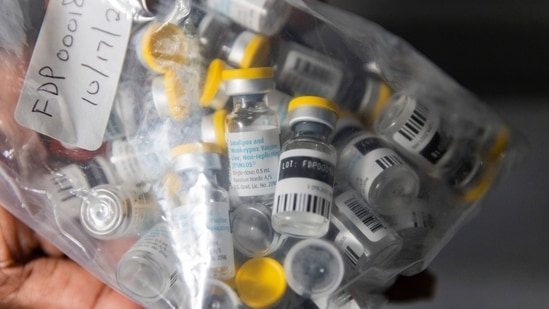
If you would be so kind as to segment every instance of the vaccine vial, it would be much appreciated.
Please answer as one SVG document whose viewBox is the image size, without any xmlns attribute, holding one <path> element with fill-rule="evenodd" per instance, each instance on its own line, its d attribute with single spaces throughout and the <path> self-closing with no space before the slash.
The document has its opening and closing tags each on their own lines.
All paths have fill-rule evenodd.
<svg viewBox="0 0 549 309">
<path fill-rule="evenodd" d="M 431 107 L 409 96 L 396 93 L 386 105 L 375 122 L 374 127 L 376 132 L 394 144 L 400 153 L 434 178 L 443 179 L 452 187 L 460 191 L 474 185 L 481 171 L 482 160 L 470 142 L 456 138 L 445 124 L 443 118 Z"/>
<path fill-rule="evenodd" d="M 227 191 L 217 184 L 216 174 L 221 168 L 220 154 L 221 150 L 217 145 L 204 143 L 184 144 L 173 148 L 171 153 L 173 171 L 177 174 L 181 187 L 174 192 L 175 196 L 172 199 L 171 217 L 176 229 L 174 238 L 177 246 L 191 261 L 204 263 L 207 272 L 214 278 L 223 280 L 233 278 L 235 271 L 233 249 L 233 242 L 230 225 L 229 212 L 229 199 Z"/>
<path fill-rule="evenodd" d="M 386 223 L 379 216 L 364 200 L 355 190 L 340 190 L 338 187 L 334 202 L 330 230 L 327 236 L 343 254 L 348 271 L 347 278 L 358 277 L 370 267 L 381 265 L 391 260 L 402 248 L 402 238 Z"/>
<path fill-rule="evenodd" d="M 185 88 L 189 86 L 182 78 L 177 71 L 169 71 L 163 74 L 153 77 L 150 83 L 150 91 L 147 95 L 146 100 L 153 102 L 157 115 L 161 119 L 165 119 L 182 120 L 188 118 L 192 111 L 193 105 Z"/>
<path fill-rule="evenodd" d="M 281 141 L 286 141 L 291 135 L 291 130 L 289 124 L 289 120 L 288 107 L 290 102 L 294 97 L 276 89 L 272 89 L 267 95 L 267 101 L 269 106 L 276 113 L 278 120 L 280 129 L 280 133 Z"/>
<path fill-rule="evenodd" d="M 230 65 L 237 68 L 262 67 L 268 65 L 269 60 L 270 44 L 269 39 L 265 36 L 249 30 L 243 29 L 231 22 L 231 20 L 222 15 L 210 12 L 203 17 L 198 27 L 199 41 L 202 48 L 202 53 L 205 58 L 209 60 L 219 58 L 225 61 Z"/>
<path fill-rule="evenodd" d="M 83 196 L 92 188 L 101 184 L 114 184 L 120 181 L 105 158 L 98 156 L 89 161 L 70 164 L 62 167 L 45 176 L 42 182 L 45 186 L 45 189 L 48 196 L 54 203 L 55 207 L 59 210 L 55 213 L 62 215 L 67 219 L 74 222 L 78 222 L 80 217 L 80 208 Z"/>
<path fill-rule="evenodd" d="M 227 148 L 226 144 L 225 121 L 228 112 L 224 109 L 220 109 L 210 114 L 203 116 L 200 123 L 201 129 L 201 136 L 200 140 L 205 143 L 213 143 L 218 145 L 222 148 L 223 152 L 226 152 Z"/>
<path fill-rule="evenodd" d="M 104 184 L 93 187 L 88 194 L 83 197 L 80 220 L 86 232 L 94 238 L 103 239 L 114 239 L 122 237 L 133 236 L 139 235 L 145 232 L 160 220 L 161 211 L 154 198 L 151 194 L 144 193 L 132 186 L 124 186 L 109 184 Z"/>
<path fill-rule="evenodd" d="M 339 118 L 332 140 L 338 154 L 338 180 L 348 183 L 357 191 L 374 207 L 378 207 L 380 212 L 388 208 L 401 208 L 405 200 L 417 196 L 420 186 L 419 177 L 400 155 L 395 152 L 383 139 L 371 132 L 366 130 L 359 121 L 350 116 Z"/>
<path fill-rule="evenodd" d="M 167 222 L 160 222 L 154 226 L 145 234 L 125 253 L 117 264 L 116 275 L 116 280 L 121 289 L 128 295 L 134 299 L 145 304 L 150 304 L 159 301 L 174 302 L 175 296 L 177 294 L 179 277 L 177 257 L 172 247 L 170 227 Z"/>
<path fill-rule="evenodd" d="M 280 157 L 279 172 L 273 204 L 272 220 L 273 228 L 280 233 L 290 236 L 301 238 L 312 237 L 322 237 L 328 230 L 333 194 L 333 189 L 336 160 L 336 149 L 326 141 L 335 126 L 337 118 L 337 108 L 334 103 L 323 98 L 306 96 L 293 99 L 289 105 L 289 124 L 294 134 L 284 143 Z"/>
<path fill-rule="evenodd" d="M 226 62 L 221 59 L 217 58 L 210 62 L 206 75 L 202 92 L 200 98 L 200 102 L 203 107 L 207 108 L 211 108 L 215 110 L 219 110 L 225 108 L 230 98 L 230 96 L 226 93 L 224 84 L 221 78 L 223 70 L 233 68 L 226 64 Z"/>
<path fill-rule="evenodd" d="M 187 47 L 186 37 L 183 31 L 178 25 L 171 23 L 152 22 L 145 25 L 136 34 L 132 39 L 138 58 L 142 65 L 154 72 L 160 74 L 175 70 L 183 65 L 186 61 Z"/>
<path fill-rule="evenodd" d="M 277 88 L 283 92 L 293 96 L 320 96 L 336 102 L 342 102 L 343 95 L 346 93 L 350 82 L 350 72 L 340 60 L 332 58 L 305 46 L 294 42 L 284 41 L 277 46 L 276 65 L 276 82 Z"/>
<path fill-rule="evenodd" d="M 271 221 L 271 210 L 261 204 L 247 204 L 237 207 L 231 214 L 231 223 L 234 245 L 236 250 L 248 257 L 258 257 L 270 255 L 284 245 L 287 237 L 278 233 L 272 228 Z"/>
<path fill-rule="evenodd" d="M 250 259 L 241 265 L 238 270 L 235 277 L 235 284 L 237 292 L 242 302 L 247 306 L 253 309 L 266 309 L 274 308 L 283 301 L 287 288 L 286 277 L 284 267 L 275 259 L 268 257 L 258 257 Z"/>
<path fill-rule="evenodd" d="M 278 168 L 278 158 L 280 154 L 279 128 L 277 116 L 268 106 L 265 98 L 266 94 L 273 86 L 273 70 L 269 67 L 262 68 L 223 70 L 222 78 L 225 83 L 227 93 L 233 97 L 233 108 L 226 118 L 226 137 L 229 161 L 229 172 L 231 193 L 237 197 L 238 204 L 245 203 L 264 203 L 271 204 L 275 190 Z"/>
<path fill-rule="evenodd" d="M 203 309 L 237 309 L 241 308 L 241 303 L 239 298 L 237 294 L 233 291 L 231 287 L 225 283 L 221 281 L 213 279 L 206 279 L 202 293 L 202 300 L 199 306 Z"/>
<path fill-rule="evenodd" d="M 299 242 L 290 248 L 284 260 L 284 269 L 287 282 L 291 289 L 299 295 L 303 297 L 313 299 L 328 296 L 336 290 L 340 285 L 343 279 L 344 273 L 344 263 L 341 255 L 334 245 L 326 240 L 311 238 Z"/>
<path fill-rule="evenodd" d="M 209 8 L 231 18 L 235 22 L 255 32 L 270 36 L 278 33 L 287 20 L 291 11 L 291 7 L 286 1 L 274 0 L 262 0 L 258 1 L 252 0 L 204 0 Z"/>
</svg>

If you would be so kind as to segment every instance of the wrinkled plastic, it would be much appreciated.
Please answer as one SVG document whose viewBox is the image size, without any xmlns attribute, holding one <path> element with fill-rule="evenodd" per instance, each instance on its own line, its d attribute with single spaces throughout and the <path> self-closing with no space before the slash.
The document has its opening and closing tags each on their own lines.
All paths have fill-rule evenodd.
<svg viewBox="0 0 549 309">
<path fill-rule="evenodd" d="M 91 162 L 102 161 L 97 168 L 109 171 L 100 182 L 134 186 L 154 197 L 156 205 L 164 214 L 157 220 L 167 224 L 176 265 L 178 279 L 169 292 L 149 299 L 133 299 L 150 308 L 197 308 L 220 305 L 200 292 L 212 290 L 204 265 L 209 253 L 194 255 L 191 264 L 172 227 L 170 199 L 174 184 L 166 177 L 171 171 L 169 150 L 180 144 L 200 142 L 202 117 L 212 111 L 199 105 L 199 99 L 211 59 L 204 59 L 197 30 L 205 12 L 212 11 L 209 2 L 159 1 L 156 11 L 142 6 L 140 1 L 99 0 L 121 6 L 123 13 L 132 16 L 133 23 L 119 84 L 119 104 L 133 105 L 133 113 L 129 113 L 126 105 L 123 113 L 112 118 L 121 125 L 119 134 L 131 151 L 117 157 L 113 155 L 112 138 L 105 139 L 103 146 L 93 151 L 74 148 L 19 125 L 14 118 L 14 112 L 45 9 L 42 0 L 8 1 L 2 4 L 0 27 L 0 102 L 2 109 L 0 124 L 0 203 L 17 217 L 53 243 L 71 258 L 111 286 L 125 293 L 116 277 L 118 263 L 145 232 L 139 229 L 133 234 L 111 239 L 96 238 L 85 232 L 80 223 L 80 207 L 93 196 L 90 185 L 76 181 L 66 169 L 89 170 Z M 325 93 L 345 110 L 358 116 L 368 129 L 375 130 L 375 112 L 360 103 L 365 94 L 364 84 L 370 79 L 383 82 L 393 95 L 387 102 L 404 95 L 426 104 L 437 113 L 454 140 L 467 141 L 459 149 L 484 154 L 486 175 L 473 193 L 464 195 L 451 186 L 444 177 L 428 172 L 409 161 L 419 175 L 421 188 L 415 200 L 406 200 L 384 213 L 382 205 L 371 205 L 388 229 L 394 229 L 402 239 L 402 249 L 388 256 L 381 253 L 364 272 L 364 264 L 360 272 L 349 266 L 339 290 L 333 293 L 337 299 L 313 301 L 318 307 L 341 306 L 343 291 L 362 289 L 376 294 L 388 287 L 398 274 L 411 275 L 424 270 L 451 238 L 482 206 L 483 198 L 513 164 L 522 151 L 520 137 L 485 104 L 450 78 L 401 39 L 389 33 L 379 26 L 352 14 L 315 1 L 287 0 L 278 2 L 273 17 L 280 29 L 267 28 L 264 33 L 270 41 L 269 65 L 275 68 L 275 86 L 283 71 L 282 65 L 291 44 L 298 44 L 329 60 L 341 74 L 336 84 L 325 84 L 325 88 L 338 86 Z M 178 119 L 158 117 L 151 79 L 159 74 L 142 64 L 138 58 L 139 48 L 132 39 L 151 22 L 173 23 L 179 26 L 184 34 L 186 49 L 183 64 L 175 69 L 182 82 L 178 85 L 183 88 Z M 246 307 L 237 298 L 238 293 L 215 281 L 221 302 L 229 308 Z M 294 295 L 289 286 L 278 307 L 310 303 L 305 297 Z M 282 262 L 294 239 L 264 253 Z M 226 160 L 218 174 L 219 183 L 228 189 Z M 398 215 L 421 218 L 421 230 L 416 229 Z M 125 160 L 132 162 L 132 173 L 116 164 Z M 233 29 L 244 29 L 247 24 L 234 21 Z M 236 254 L 239 264 L 250 258 Z M 298 92 L 290 86 L 280 91 Z M 318 93 L 288 93 L 293 96 Z M 258 22 L 256 31 L 266 24 Z M 317 70 L 312 76 L 325 74 Z"/>
</svg>

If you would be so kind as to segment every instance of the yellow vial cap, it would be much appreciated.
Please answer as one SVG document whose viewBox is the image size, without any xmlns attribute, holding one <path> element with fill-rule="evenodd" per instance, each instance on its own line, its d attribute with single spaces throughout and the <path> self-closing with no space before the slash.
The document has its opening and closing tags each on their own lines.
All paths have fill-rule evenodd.
<svg viewBox="0 0 549 309">
<path fill-rule="evenodd" d="M 379 91 L 378 99 L 374 105 L 374 106 L 369 116 L 368 114 L 366 119 L 367 123 L 373 123 L 380 113 L 388 101 L 392 94 L 392 91 L 390 87 L 384 82 L 380 82 L 378 91 Z"/>
<path fill-rule="evenodd" d="M 258 67 L 256 68 L 234 69 L 223 70 L 222 75 L 222 80 L 224 81 L 240 79 L 244 79 L 248 80 L 253 79 L 258 79 L 271 78 L 275 75 L 272 67 Z"/>
<path fill-rule="evenodd" d="M 212 101 L 215 97 L 218 92 L 222 82 L 222 73 L 225 69 L 226 65 L 224 61 L 220 59 L 214 59 L 210 64 L 208 68 L 205 82 L 200 100 L 201 105 L 205 107 L 209 107 Z"/>
<path fill-rule="evenodd" d="M 168 107 L 171 117 L 177 120 L 180 120 L 188 116 L 188 111 L 184 103 L 186 94 L 184 88 L 184 84 L 180 77 L 176 71 L 167 71 L 164 75 L 163 82 L 164 80 L 164 86 Z"/>
<path fill-rule="evenodd" d="M 214 153 L 221 154 L 224 152 L 219 145 L 212 143 L 191 143 L 187 144 L 183 144 L 175 147 L 171 150 L 171 157 L 174 158 L 180 155 L 186 154 L 209 153 Z"/>
<path fill-rule="evenodd" d="M 286 292 L 286 281 L 284 269 L 280 263 L 273 259 L 268 257 L 252 258 L 244 263 L 237 272 L 235 278 L 236 287 L 242 301 L 248 306 L 255 309 L 261 309 L 268 308 L 279 302 Z"/>
<path fill-rule="evenodd" d="M 217 143 L 221 148 L 223 152 L 225 152 L 227 148 L 227 146 L 225 137 L 226 129 L 225 124 L 225 120 L 227 113 L 227 111 L 223 109 L 216 111 L 213 116 L 214 127 Z"/>
<path fill-rule="evenodd" d="M 187 47 L 185 35 L 181 28 L 174 24 L 170 23 L 152 23 L 144 32 L 141 42 L 141 55 L 143 60 L 147 66 L 154 71 L 160 73 L 164 73 L 174 68 L 176 68 L 184 64 Z"/>
<path fill-rule="evenodd" d="M 240 66 L 242 68 L 260 67 L 264 66 L 268 64 L 270 48 L 270 42 L 268 38 L 264 36 L 260 35 L 255 35 L 251 40 L 245 50 Z"/>
<path fill-rule="evenodd" d="M 297 97 L 290 101 L 288 108 L 288 112 L 289 112 L 299 107 L 305 107 L 303 106 L 312 107 L 316 107 L 325 109 L 333 112 L 337 114 L 338 112 L 338 106 L 333 102 L 325 98 L 316 96 L 301 96 Z"/>
</svg>

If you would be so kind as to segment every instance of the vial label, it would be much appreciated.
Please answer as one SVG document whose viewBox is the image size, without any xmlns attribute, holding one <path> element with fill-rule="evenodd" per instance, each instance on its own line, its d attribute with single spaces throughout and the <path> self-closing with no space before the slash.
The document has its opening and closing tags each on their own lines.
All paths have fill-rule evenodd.
<svg viewBox="0 0 549 309">
<path fill-rule="evenodd" d="M 290 50 L 287 55 L 279 75 L 279 86 L 294 95 L 314 95 L 324 97 L 332 100 L 336 99 L 340 87 L 343 81 L 344 76 L 342 70 L 336 65 L 334 60 L 319 54 L 314 54 L 314 57 L 311 56 L 312 50 L 308 54 L 299 50 Z"/>
<path fill-rule="evenodd" d="M 163 222 L 152 227 L 145 235 L 140 238 L 127 254 L 142 254 L 138 252 L 145 252 L 150 254 L 151 258 L 167 268 L 168 272 L 170 275 L 170 287 L 172 287 L 176 282 L 178 278 L 178 261 L 172 246 L 169 226 L 167 223 Z"/>
<path fill-rule="evenodd" d="M 24 126 L 73 146 L 91 150 L 99 148 L 102 142 L 116 92 L 130 33 L 132 22 L 131 15 L 124 11 L 122 7 L 111 1 L 51 1 L 48 6 L 42 27 L 34 49 L 15 114 L 17 121 Z"/>
<path fill-rule="evenodd" d="M 344 166 L 349 180 L 353 187 L 359 191 L 363 196 L 368 197 L 372 185 L 379 176 L 388 168 L 404 164 L 403 160 L 396 152 L 389 148 L 387 148 L 381 139 L 374 137 L 369 137 L 359 136 L 350 141 L 350 147 L 345 148 L 340 157 L 341 166 Z"/>
<path fill-rule="evenodd" d="M 359 228 L 366 238 L 374 242 L 378 241 L 389 235 L 388 229 L 379 220 L 375 214 L 370 211 L 364 201 L 352 191 L 348 191 L 339 195 L 334 199 L 335 207 L 352 222 L 355 226 Z"/>
<path fill-rule="evenodd" d="M 198 205 L 192 205 L 192 209 L 188 209 L 188 205 L 177 207 L 173 210 L 176 225 L 178 229 L 178 236 L 184 245 L 189 256 L 194 259 L 198 257 L 207 259 L 208 268 L 234 268 L 233 243 L 229 220 L 229 204 L 221 202 L 213 203 Z"/>
<path fill-rule="evenodd" d="M 279 129 L 276 126 L 270 129 L 256 130 L 250 128 L 251 131 L 226 133 L 227 142 L 230 165 L 230 176 L 231 188 L 240 196 L 258 196 L 262 195 L 273 194 L 275 189 L 277 176 L 278 159 L 280 154 Z"/>
<path fill-rule="evenodd" d="M 394 141 L 412 153 L 418 155 L 434 165 L 443 157 L 446 152 L 451 141 L 451 139 L 443 134 L 441 128 L 440 120 L 437 114 L 431 111 L 424 105 L 415 101 L 408 101 L 414 104 L 407 104 L 401 115 L 406 118 L 406 122 L 393 136 Z"/>
<path fill-rule="evenodd" d="M 214 8 L 219 12 L 230 17 L 245 27 L 253 30 L 257 32 L 261 29 L 261 15 L 266 8 L 267 0 L 207 0 L 207 4 L 209 7 Z"/>
<path fill-rule="evenodd" d="M 106 162 L 99 157 L 98 157 L 93 160 L 88 162 L 81 166 L 74 164 L 69 165 L 62 168 L 51 176 L 50 183 L 54 185 L 55 191 L 55 199 L 61 202 L 66 202 L 75 198 L 80 198 L 77 194 L 78 191 L 86 190 L 101 184 L 108 184 L 113 179 L 106 172 L 105 166 Z"/>
<path fill-rule="evenodd" d="M 346 259 L 351 265 L 353 269 L 358 265 L 360 258 L 365 255 L 365 250 L 361 243 L 347 230 L 339 220 L 333 218 L 332 223 L 341 231 L 347 231 L 346 233 L 342 232 L 338 233 L 338 234 L 334 240 L 334 244 L 343 252 Z"/>
<path fill-rule="evenodd" d="M 336 155 L 331 156 L 322 152 L 308 149 L 292 149 L 281 154 L 280 162 L 279 175 L 274 201 L 273 210 L 273 214 L 287 212 L 298 212 L 314 214 L 329 218 L 332 201 L 335 165 Z"/>
<path fill-rule="evenodd" d="M 125 231 L 132 233 L 143 231 L 145 228 L 149 227 L 160 218 L 160 210 L 152 197 L 147 194 L 139 192 L 136 189 L 129 193 L 131 197 L 126 200 L 122 200 L 124 204 L 130 205 L 130 209 L 127 215 L 128 224 L 125 229 Z"/>
<path fill-rule="evenodd" d="M 414 210 L 404 213 L 398 213 L 391 216 L 391 224 L 394 229 L 398 231 L 408 229 L 434 229 L 434 219 L 431 213 L 426 211 L 418 210 Z"/>
</svg>

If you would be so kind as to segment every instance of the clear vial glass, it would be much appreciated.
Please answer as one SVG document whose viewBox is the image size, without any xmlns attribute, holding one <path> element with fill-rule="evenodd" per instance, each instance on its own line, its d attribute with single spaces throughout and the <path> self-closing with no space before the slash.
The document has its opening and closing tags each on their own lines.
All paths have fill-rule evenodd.
<svg viewBox="0 0 549 309">
<path fill-rule="evenodd" d="M 209 8 L 227 16 L 237 23 L 255 32 L 264 34 L 270 36 L 278 33 L 287 20 L 291 10 L 291 6 L 285 1 L 275 0 L 264 0 L 260 1 L 248 0 L 204 0 Z"/>
<path fill-rule="evenodd" d="M 338 152 L 338 166 L 337 181 L 347 182 L 356 190 L 373 206 L 377 208 L 382 212 L 390 208 L 402 208 L 404 200 L 417 197 L 420 187 L 420 181 L 418 176 L 402 157 L 393 150 L 388 143 L 373 133 L 368 131 L 356 120 L 350 116 L 339 119 L 336 127 L 336 131 L 332 137 L 333 143 Z"/>
<path fill-rule="evenodd" d="M 227 191 L 217 184 L 216 174 L 221 168 L 220 154 L 222 150 L 215 144 L 196 143 L 179 145 L 172 150 L 172 167 L 178 178 L 181 187 L 175 190 L 174 195 L 171 199 L 171 217 L 176 228 L 174 239 L 178 248 L 195 263 L 202 260 L 207 271 L 214 278 L 223 280 L 232 278 L 235 272 L 232 235 L 230 227 L 229 210 L 229 199 Z"/>
<path fill-rule="evenodd" d="M 314 237 L 322 237 L 328 230 L 333 191 L 334 177 L 336 161 L 336 149 L 326 141 L 334 127 L 337 118 L 336 107 L 334 103 L 323 98 L 306 96 L 293 99 L 289 105 L 289 124 L 293 131 L 293 136 L 283 144 L 280 158 L 278 179 L 273 204 L 272 223 L 275 230 L 282 234 L 299 238 Z"/>
<path fill-rule="evenodd" d="M 482 170 L 482 162 L 480 157 L 467 141 L 455 137 L 444 124 L 444 120 L 436 111 L 426 104 L 418 101 L 411 97 L 401 94 L 395 94 L 377 118 L 374 126 L 376 132 L 393 143 L 400 153 L 430 175 L 436 178 L 444 179 L 453 187 L 459 190 L 463 190 L 474 184 Z"/>
<path fill-rule="evenodd" d="M 245 69 L 224 70 L 222 78 L 225 82 L 227 93 L 233 97 L 233 108 L 226 118 L 226 137 L 229 161 L 229 174 L 231 186 L 231 194 L 237 208 L 240 204 L 258 203 L 271 204 L 276 184 L 278 168 L 278 158 L 280 154 L 280 142 L 278 120 L 275 113 L 268 106 L 265 98 L 266 94 L 273 86 L 272 78 L 273 74 L 272 68 L 251 68 Z"/>
<path fill-rule="evenodd" d="M 112 109 L 106 129 L 104 137 L 104 141 L 110 141 L 116 139 L 123 138 L 136 132 L 138 126 L 139 116 L 135 107 L 138 101 L 139 103 L 138 94 L 139 90 L 136 83 L 129 81 L 125 81 L 120 83 L 119 83 Z"/>
<path fill-rule="evenodd" d="M 202 19 L 198 27 L 199 41 L 202 48 L 202 53 L 205 58 L 209 60 L 217 58 L 224 60 L 231 66 L 239 68 L 243 68 L 260 67 L 268 65 L 270 48 L 270 42 L 268 38 L 262 35 L 239 27 L 233 23 L 225 16 L 214 13 L 207 13 Z"/>
<path fill-rule="evenodd" d="M 178 266 L 177 257 L 172 247 L 170 227 L 165 221 L 157 224 L 153 227 L 136 242 L 123 256 L 118 263 L 116 273 L 116 279 L 118 284 L 125 293 L 135 299 L 146 304 L 154 303 L 160 300 L 174 300 L 174 295 L 178 293 L 177 289 L 178 275 Z"/>
<path fill-rule="evenodd" d="M 241 305 L 240 301 L 237 294 L 232 290 L 232 288 L 225 283 L 221 281 L 213 279 L 207 279 L 202 294 L 202 301 L 200 305 L 202 309 L 239 309 Z"/>
<path fill-rule="evenodd" d="M 333 241 L 336 246 L 342 253 L 348 269 L 346 276 L 349 280 L 360 276 L 371 267 L 382 265 L 392 259 L 401 249 L 403 244 L 402 239 L 390 226 L 381 219 L 379 214 L 367 204 L 360 194 L 351 189 L 346 190 L 338 188 L 334 200 L 334 206 L 332 211 L 331 226 L 327 238 Z"/>
<path fill-rule="evenodd" d="M 113 239 L 122 237 L 139 235 L 149 229 L 160 220 L 161 210 L 152 196 L 139 190 L 132 186 L 123 186 L 108 184 L 94 186 L 87 195 L 84 196 L 81 208 L 81 222 L 86 232 L 95 238 L 102 239 Z"/>
<path fill-rule="evenodd" d="M 326 98 L 335 102 L 342 102 L 343 97 L 347 92 L 347 88 L 352 80 L 350 71 L 344 65 L 342 61 L 327 56 L 307 47 L 294 42 L 284 41 L 277 46 L 276 65 L 277 69 L 276 74 L 276 86 L 283 92 L 293 96 L 318 96 Z"/>
<path fill-rule="evenodd" d="M 278 233 L 272 228 L 271 221 L 271 210 L 261 204 L 253 204 L 251 205 L 242 205 L 235 209 L 231 214 L 231 225 L 235 249 L 246 256 L 251 257 L 257 257 L 269 255 L 281 247 L 285 242 L 287 237 Z"/>
<path fill-rule="evenodd" d="M 333 244 L 327 241 L 321 239 L 311 238 L 299 242 L 292 247 L 288 252 L 284 260 L 284 268 L 287 282 L 291 289 L 299 295 L 306 298 L 316 298 L 329 295 L 337 289 L 343 280 L 344 272 L 344 266 L 342 256 Z"/>
</svg>

